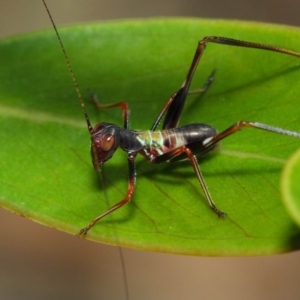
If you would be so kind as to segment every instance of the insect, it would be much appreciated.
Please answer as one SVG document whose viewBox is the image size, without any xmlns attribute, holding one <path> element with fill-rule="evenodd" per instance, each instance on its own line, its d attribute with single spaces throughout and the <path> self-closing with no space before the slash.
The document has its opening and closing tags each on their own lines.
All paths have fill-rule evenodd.
<svg viewBox="0 0 300 300">
<path fill-rule="evenodd" d="M 43 0 L 59 41 L 75 86 L 91 138 L 91 155 L 94 168 L 100 172 L 104 163 L 112 157 L 115 151 L 119 148 L 128 153 L 127 158 L 129 174 L 127 192 L 124 198 L 95 218 L 76 235 L 83 236 L 101 219 L 129 202 L 134 194 L 136 180 L 135 159 L 139 153 L 151 163 L 173 162 L 188 159 L 193 168 L 210 207 L 218 217 L 222 217 L 226 214 L 217 208 L 210 194 L 196 158 L 213 150 L 221 140 L 235 133 L 245 127 L 264 130 L 293 137 L 300 138 L 300 133 L 261 123 L 241 120 L 232 125 L 225 130 L 218 133 L 216 129 L 209 125 L 200 123 L 196 123 L 178 127 L 179 121 L 189 90 L 196 69 L 207 44 L 212 43 L 273 51 L 293 56 L 300 57 L 300 53 L 290 50 L 273 46 L 217 36 L 208 36 L 199 41 L 190 67 L 181 87 L 168 99 L 149 131 L 130 130 L 129 125 L 129 108 L 127 102 L 120 102 L 113 104 L 101 105 L 94 94 L 92 98 L 98 109 L 115 108 L 121 108 L 123 116 L 123 128 L 111 123 L 101 122 L 93 127 L 91 124 L 66 52 L 52 18 L 44 0 Z M 203 86 L 203 91 L 207 90 L 213 78 L 214 71 Z M 157 130 L 158 125 L 163 120 L 162 130 Z"/>
</svg>

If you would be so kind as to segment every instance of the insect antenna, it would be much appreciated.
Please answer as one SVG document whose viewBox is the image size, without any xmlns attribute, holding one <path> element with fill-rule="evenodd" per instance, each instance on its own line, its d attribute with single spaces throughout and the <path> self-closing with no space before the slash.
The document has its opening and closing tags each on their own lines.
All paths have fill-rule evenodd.
<svg viewBox="0 0 300 300">
<path fill-rule="evenodd" d="M 95 133 L 94 129 L 91 124 L 89 118 L 89 117 L 85 108 L 85 105 L 81 95 L 79 87 L 77 82 L 67 54 L 61 39 L 54 21 L 45 1 L 46 0 L 42 0 L 54 29 L 62 50 L 68 68 L 80 103 L 83 112 L 87 125 L 88 130 L 91 135 Z M 129 292 L 127 276 L 125 265 L 125 260 L 122 248 L 118 245 L 119 258 L 120 256 L 121 263 L 122 273 L 125 292 L 125 299 L 129 299 Z M 105 184 L 101 168 L 97 168 L 97 170 L 99 178 L 102 188 L 104 192 L 104 196 L 106 200 L 106 202 L 108 202 L 108 198 L 106 193 Z M 117 233 L 115 236 L 118 237 Z"/>
<path fill-rule="evenodd" d="M 77 82 L 67 54 L 63 44 L 60 36 L 50 12 L 45 1 L 46 0 L 43 0 L 43 2 L 49 17 L 54 29 L 59 42 L 65 59 L 68 68 L 71 75 L 72 80 L 78 97 L 84 116 L 86 121 L 89 133 L 92 134 L 94 133 L 94 130 L 90 122 L 89 117 L 85 108 L 85 105 L 81 95 L 79 87 Z"/>
</svg>

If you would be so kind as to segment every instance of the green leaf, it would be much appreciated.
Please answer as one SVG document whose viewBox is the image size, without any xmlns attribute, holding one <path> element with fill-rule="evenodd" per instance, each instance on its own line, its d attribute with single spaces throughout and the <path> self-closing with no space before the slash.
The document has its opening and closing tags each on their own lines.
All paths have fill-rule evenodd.
<svg viewBox="0 0 300 300">
<path fill-rule="evenodd" d="M 254 255 L 275 253 L 299 249 L 299 228 L 292 222 L 280 199 L 279 180 L 281 169 L 288 158 L 300 145 L 298 139 L 253 129 L 245 129 L 221 142 L 220 152 L 198 159 L 208 187 L 217 206 L 229 216 L 218 219 L 209 208 L 197 179 L 189 162 L 152 165 L 140 156 L 137 160 L 137 187 L 132 201 L 124 207 L 104 218 L 88 233 L 87 238 L 97 241 L 148 250 L 199 255 Z M 104 166 L 104 191 L 92 166 L 89 151 L 89 137 L 75 91 L 57 40 L 53 30 L 2 40 L 0 47 L 0 119 L 1 125 L 0 174 L 0 202 L 3 207 L 43 224 L 74 234 L 91 220 L 123 197 L 127 188 L 127 170 L 126 153 L 120 150 Z M 300 51 L 300 30 L 289 27 L 238 22 L 178 19 L 157 20 L 112 22 L 59 29 L 63 41 L 93 124 L 103 120 L 122 126 L 122 117 L 119 109 L 97 111 L 89 99 L 88 89 L 92 88 L 98 95 L 102 103 L 111 103 L 122 100 L 128 101 L 131 112 L 131 127 L 135 129 L 149 129 L 170 95 L 178 90 L 184 79 L 199 40 L 206 35 L 216 35 L 270 44 Z M 286 55 L 259 50 L 209 44 L 197 71 L 191 89 L 200 88 L 213 69 L 217 69 L 214 83 L 204 97 L 189 96 L 180 124 L 199 122 L 209 124 L 221 131 L 239 120 L 256 121 L 300 132 L 299 111 L 300 106 L 299 59 Z"/>
<path fill-rule="evenodd" d="M 300 179 L 300 150 L 297 150 L 290 158 L 286 164 L 282 173 L 281 182 L 281 189 L 283 197 L 284 203 L 288 211 L 296 223 L 300 226 L 300 183 L 299 185 Z"/>
</svg>

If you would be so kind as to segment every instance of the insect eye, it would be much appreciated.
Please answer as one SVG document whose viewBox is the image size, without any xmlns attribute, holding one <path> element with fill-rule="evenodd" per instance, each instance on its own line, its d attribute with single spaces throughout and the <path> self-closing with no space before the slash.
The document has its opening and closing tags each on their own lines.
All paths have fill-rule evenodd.
<svg viewBox="0 0 300 300">
<path fill-rule="evenodd" d="M 111 150 L 112 146 L 113 147 L 115 139 L 112 135 L 109 134 L 107 135 L 103 138 L 102 147 L 103 151 L 107 151 Z"/>
</svg>

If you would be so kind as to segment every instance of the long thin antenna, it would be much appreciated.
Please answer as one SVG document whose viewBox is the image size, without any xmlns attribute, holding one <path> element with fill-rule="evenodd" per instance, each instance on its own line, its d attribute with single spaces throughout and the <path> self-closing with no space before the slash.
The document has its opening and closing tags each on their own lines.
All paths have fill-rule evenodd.
<svg viewBox="0 0 300 300">
<path fill-rule="evenodd" d="M 80 91 L 80 90 L 73 72 L 70 62 L 63 44 L 55 24 L 51 14 L 46 4 L 45 0 L 43 0 L 43 2 L 50 19 L 56 34 L 65 58 L 66 63 L 67 65 L 78 96 L 79 101 L 87 124 L 88 130 L 90 134 L 94 134 L 94 130 L 91 124 L 87 113 L 85 107 Z M 124 255 L 121 247 L 119 245 L 119 254 L 121 261 L 122 267 L 123 273 L 122 271 L 124 281 L 125 291 L 125 295 L 126 299 L 129 299 L 129 293 L 127 280 L 127 276 L 125 266 Z M 98 171 L 101 183 L 104 191 L 105 191 L 104 184 L 104 180 L 100 168 Z M 105 192 L 105 197 L 107 200 L 107 196 Z"/>
<path fill-rule="evenodd" d="M 43 2 L 47 12 L 52 24 L 56 34 L 65 58 L 66 63 L 68 67 L 69 71 L 71 75 L 72 80 L 75 87 L 82 110 L 86 121 L 89 133 L 92 134 L 94 133 L 94 130 L 91 124 L 87 113 L 85 108 L 85 104 L 84 103 L 80 92 L 79 87 L 75 78 L 70 62 L 63 44 L 55 24 L 54 21 L 45 1 L 46 0 L 43 0 Z"/>
</svg>

